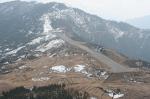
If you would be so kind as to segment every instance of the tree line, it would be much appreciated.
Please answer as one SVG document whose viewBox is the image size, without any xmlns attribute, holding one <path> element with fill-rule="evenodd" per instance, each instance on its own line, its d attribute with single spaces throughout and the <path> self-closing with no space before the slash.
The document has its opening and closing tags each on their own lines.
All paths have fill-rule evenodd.
<svg viewBox="0 0 150 99">
<path fill-rule="evenodd" d="M 1 96 L 0 95 L 0 99 L 87 99 L 89 98 L 89 94 L 85 92 L 80 92 L 76 90 L 70 89 L 66 89 L 64 84 L 60 85 L 55 84 L 51 85 L 42 87 L 34 87 L 30 89 L 27 89 L 23 87 L 18 87 L 14 89 L 7 92 L 3 92 Z"/>
</svg>

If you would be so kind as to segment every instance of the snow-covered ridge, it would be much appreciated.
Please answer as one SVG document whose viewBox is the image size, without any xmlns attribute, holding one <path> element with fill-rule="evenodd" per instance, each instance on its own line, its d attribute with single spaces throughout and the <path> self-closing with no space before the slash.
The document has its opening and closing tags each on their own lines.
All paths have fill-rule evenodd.
<svg viewBox="0 0 150 99">
<path fill-rule="evenodd" d="M 58 48 L 62 46 L 65 42 L 63 40 L 59 39 L 54 39 L 56 40 L 51 40 L 50 42 L 45 45 L 46 44 L 38 46 L 36 49 L 36 51 L 44 52 L 53 48 Z"/>
<path fill-rule="evenodd" d="M 29 41 L 28 45 L 32 45 L 39 44 L 42 42 L 45 42 L 50 40 L 56 37 L 56 35 L 48 34 L 47 35 L 41 36 L 34 39 L 30 42 Z"/>
</svg>

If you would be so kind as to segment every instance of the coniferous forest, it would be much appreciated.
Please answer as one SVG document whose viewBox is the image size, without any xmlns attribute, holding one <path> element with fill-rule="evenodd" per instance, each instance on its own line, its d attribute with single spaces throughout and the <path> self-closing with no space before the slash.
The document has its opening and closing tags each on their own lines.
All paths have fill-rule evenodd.
<svg viewBox="0 0 150 99">
<path fill-rule="evenodd" d="M 1 96 L 0 95 L 0 99 L 86 99 L 90 96 L 87 94 L 89 93 L 76 91 L 72 89 L 65 89 L 65 85 L 58 85 L 54 84 L 52 85 L 41 87 L 34 87 L 31 89 L 27 89 L 23 87 L 18 87 L 14 89 L 9 91 L 10 92 L 3 92 Z"/>
</svg>

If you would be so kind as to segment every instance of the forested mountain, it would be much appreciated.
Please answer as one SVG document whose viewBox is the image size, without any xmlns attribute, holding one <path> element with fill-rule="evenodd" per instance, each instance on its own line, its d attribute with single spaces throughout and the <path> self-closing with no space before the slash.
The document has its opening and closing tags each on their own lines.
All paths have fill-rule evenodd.
<svg viewBox="0 0 150 99">
<path fill-rule="evenodd" d="M 37 52 L 35 51 L 42 52 L 36 49 L 41 48 L 53 39 L 56 44 L 57 41 L 62 43 L 64 42 L 60 40 L 56 37 L 54 32 L 61 32 L 62 30 L 72 36 L 72 38 L 77 39 L 91 43 L 100 45 L 105 47 L 114 49 L 130 57 L 130 58 L 143 59 L 149 61 L 150 57 L 149 53 L 150 49 L 149 40 L 150 42 L 150 31 L 137 28 L 130 25 L 126 23 L 106 20 L 94 15 L 89 14 L 79 9 L 75 8 L 68 7 L 63 4 L 54 2 L 45 4 L 32 2 L 12 1 L 13 2 L 1 3 L 0 6 L 0 43 L 0 60 L 3 61 L 7 58 L 11 56 L 19 56 L 13 58 L 14 60 L 21 56 L 23 56 L 26 54 L 34 54 Z M 51 31 L 51 34 L 46 32 Z"/>
</svg>

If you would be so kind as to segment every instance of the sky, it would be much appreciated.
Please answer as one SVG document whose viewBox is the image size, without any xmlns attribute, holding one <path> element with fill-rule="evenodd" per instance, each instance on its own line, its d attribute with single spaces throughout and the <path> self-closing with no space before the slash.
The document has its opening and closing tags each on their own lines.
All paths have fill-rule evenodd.
<svg viewBox="0 0 150 99">
<path fill-rule="evenodd" d="M 140 17 L 148 15 L 150 15 L 150 0 L 23 0 L 26 1 L 36 1 L 45 3 L 55 1 L 55 2 L 59 2 L 67 4 L 69 6 L 79 8 L 89 13 L 98 15 L 99 16 L 103 18 L 113 20 L 124 21 L 128 19 L 131 19 Z M 0 0 L 0 2 L 13 1 L 11 0 Z"/>
</svg>

